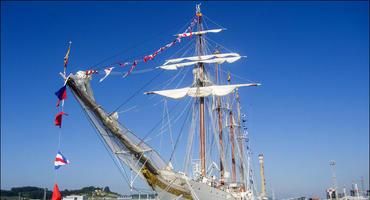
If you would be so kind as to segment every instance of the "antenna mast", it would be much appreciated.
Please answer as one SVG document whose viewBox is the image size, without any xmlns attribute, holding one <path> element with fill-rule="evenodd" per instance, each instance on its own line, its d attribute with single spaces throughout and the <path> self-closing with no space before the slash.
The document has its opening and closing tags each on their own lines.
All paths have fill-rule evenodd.
<svg viewBox="0 0 370 200">
<path fill-rule="evenodd" d="M 335 168 L 336 162 L 333 160 L 329 162 L 329 166 L 330 164 L 332 171 L 332 175 L 333 185 L 335 192 L 334 190 L 335 194 L 335 199 L 337 199 L 337 184 L 336 177 Z"/>
</svg>

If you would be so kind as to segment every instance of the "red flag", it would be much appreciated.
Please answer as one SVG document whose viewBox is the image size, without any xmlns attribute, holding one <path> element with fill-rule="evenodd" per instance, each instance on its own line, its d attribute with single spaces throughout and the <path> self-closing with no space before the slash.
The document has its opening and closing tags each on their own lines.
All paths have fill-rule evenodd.
<svg viewBox="0 0 370 200">
<path fill-rule="evenodd" d="M 52 200 L 61 200 L 62 198 L 62 197 L 57 184 L 55 184 L 53 190 L 52 196 Z"/>
<path fill-rule="evenodd" d="M 56 116 L 54 122 L 55 126 L 59 126 L 61 129 L 62 121 L 62 117 L 63 115 L 67 115 L 67 114 L 63 112 L 59 112 Z"/>
<path fill-rule="evenodd" d="M 149 60 L 151 60 L 155 57 L 152 55 L 147 55 L 149 56 L 144 56 L 144 60 L 143 58 L 144 62 L 146 62 Z"/>
</svg>

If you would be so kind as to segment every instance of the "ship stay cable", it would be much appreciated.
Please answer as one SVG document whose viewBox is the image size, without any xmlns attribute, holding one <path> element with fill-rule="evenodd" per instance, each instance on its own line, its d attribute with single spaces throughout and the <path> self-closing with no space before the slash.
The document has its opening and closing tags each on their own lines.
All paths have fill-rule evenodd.
<svg viewBox="0 0 370 200">
<path fill-rule="evenodd" d="M 203 17 L 217 26 L 218 26 L 223 29 L 226 30 L 226 28 L 220 25 L 214 21 L 212 20 L 208 17 L 206 17 L 208 16 L 203 14 Z M 204 22 L 206 21 L 205 19 Z"/>
<path fill-rule="evenodd" d="M 216 123 L 212 123 L 210 126 L 211 130 L 209 131 L 213 133 L 213 137 L 211 138 L 218 138 L 218 132 L 216 126 L 217 128 L 217 124 Z M 210 119 L 211 117 L 210 121 L 212 122 L 216 122 L 216 120 L 214 120 L 213 115 L 211 104 L 208 104 L 211 106 L 208 106 L 208 112 Z M 220 143 L 216 142 L 215 142 L 217 149 L 217 153 L 218 151 L 220 155 L 221 153 L 221 148 Z M 221 158 L 223 163 L 225 163 L 225 160 L 222 158 Z"/>
<path fill-rule="evenodd" d="M 166 128 L 165 127 L 171 122 L 163 123 L 165 122 L 164 118 L 165 120 L 165 111 L 164 112 L 163 110 L 162 127 L 159 131 L 159 132 L 156 136 L 156 137 L 160 137 L 160 151 L 162 148 L 162 140 L 163 132 L 164 134 Z M 189 110 L 188 107 L 190 105 L 191 101 L 189 100 L 187 104 L 184 108 L 182 112 L 178 115 L 176 119 L 170 119 L 170 121 L 176 122 L 182 117 L 185 112 L 185 111 Z M 176 148 L 177 141 L 174 148 L 175 150 Z"/>
<path fill-rule="evenodd" d="M 159 143 L 159 152 L 162 152 L 162 140 L 163 134 L 165 131 L 165 122 L 166 121 L 162 120 L 162 125 L 161 129 L 160 129 L 158 134 L 155 136 L 160 136 Z M 166 114 L 165 110 L 163 108 L 162 119 L 166 118 L 165 117 L 165 113 Z"/>
<path fill-rule="evenodd" d="M 171 125 L 169 114 L 168 110 L 167 101 L 165 98 L 164 104 L 166 111 L 167 119 L 168 123 L 168 127 L 170 138 L 172 150 L 173 152 L 175 149 L 173 139 L 173 137 Z"/>
<path fill-rule="evenodd" d="M 179 88 L 178 87 L 183 81 L 186 76 L 186 75 L 189 70 L 190 69 L 183 69 L 179 70 L 178 70 L 177 74 L 170 79 L 163 83 L 162 85 L 165 85 L 160 89 L 163 89 L 169 86 L 170 84 L 174 82 L 179 75 L 183 74 L 183 76 L 176 86 L 175 88 Z M 173 55 L 177 54 L 181 51 L 185 49 L 187 49 L 181 56 L 185 55 L 191 48 L 188 47 L 191 45 L 191 42 L 189 42 L 180 49 L 175 53 Z M 154 97 L 154 96 L 149 97 L 149 99 L 155 98 Z M 185 70 L 185 73 L 181 73 L 183 72 L 183 70 Z M 154 69 L 156 69 L 155 67 Z"/>
<path fill-rule="evenodd" d="M 254 83 L 255 81 L 248 79 L 242 77 L 237 75 L 237 74 L 232 73 L 228 71 L 223 71 L 225 70 L 220 69 L 221 72 L 225 74 L 231 73 L 229 74 L 232 75 L 232 76 L 237 78 L 243 81 L 245 81 L 249 82 Z"/>
<path fill-rule="evenodd" d="M 185 68 L 183 68 L 179 70 L 177 74 L 170 79 L 168 80 L 164 83 L 162 84 L 166 84 L 160 89 L 163 89 L 167 87 L 172 83 L 173 83 L 178 76 L 182 74 L 183 74 L 183 78 L 179 81 L 175 88 L 176 88 L 181 84 L 185 77 L 189 69 L 186 69 L 185 73 L 182 73 Z M 190 50 L 192 48 L 188 48 L 182 55 L 182 56 Z M 186 44 L 189 46 L 190 46 L 191 43 Z M 153 96 L 148 98 L 150 98 L 150 99 L 155 97 Z M 176 54 L 179 52 L 175 53 Z"/>
<path fill-rule="evenodd" d="M 173 151 L 172 150 L 171 155 L 169 159 L 169 162 L 171 162 L 173 156 L 179 142 L 179 140 L 183 132 L 184 127 L 186 123 L 191 110 L 192 109 L 187 109 L 187 113 L 185 119 L 182 124 L 178 135 L 177 137 Z"/>
<path fill-rule="evenodd" d="M 138 143 L 138 146 L 140 146 L 148 136 L 152 134 L 157 127 L 162 123 L 163 119 L 162 119 L 158 121 L 153 128 L 148 131 L 142 139 L 140 139 L 140 143 Z M 174 105 L 172 106 L 170 110 L 171 110 L 170 112 L 174 110 L 174 108 L 175 108 L 179 105 L 180 101 L 179 101 Z"/>
<path fill-rule="evenodd" d="M 186 73 L 181 73 L 183 70 L 184 69 L 180 70 L 179 69 L 178 73 L 171 78 L 166 81 L 165 82 L 154 87 L 152 88 L 162 88 L 160 89 L 166 88 L 169 84 L 173 83 L 176 79 L 177 78 L 182 74 L 183 74 L 183 77 L 185 77 Z M 154 104 L 154 106 L 158 105 L 158 103 L 160 103 L 164 100 L 162 100 L 159 102 Z M 153 99 L 154 97 L 155 96 L 150 96 L 149 99 Z M 163 87 L 159 87 L 162 85 L 164 85 Z M 180 82 L 179 83 L 180 85 Z"/>
<path fill-rule="evenodd" d="M 194 135 L 195 134 L 196 122 L 198 118 L 198 113 L 196 107 L 198 103 L 198 101 L 196 98 L 196 103 L 193 104 L 192 111 L 191 123 L 189 131 L 187 144 L 186 147 L 186 151 L 185 155 L 184 166 L 183 170 L 186 174 L 188 172 L 189 162 L 191 161 L 192 157 L 192 150 Z"/>
<path fill-rule="evenodd" d="M 151 79 L 143 85 L 130 96 L 125 100 L 115 109 L 110 113 L 110 115 L 115 112 L 119 110 L 121 107 L 125 105 L 136 96 L 144 89 L 150 84 L 163 73 L 162 72 L 161 70 L 160 72 L 156 74 L 156 75 L 151 78 L 153 79 Z"/>
<path fill-rule="evenodd" d="M 183 74 L 183 76 L 179 82 L 178 83 L 176 87 L 178 87 L 183 81 L 186 76 L 186 73 L 180 73 L 183 71 L 182 68 L 174 77 L 170 79 L 168 83 L 167 83 L 165 87 L 172 83 L 178 76 L 178 75 Z M 146 87 L 144 86 L 136 92 L 123 103 L 124 104 L 126 103 L 136 96 L 138 92 L 139 92 Z M 152 130 L 148 132 L 148 134 L 143 138 L 147 138 L 154 130 L 159 124 L 157 123 L 153 128 Z M 183 54 L 187 53 L 191 48 L 188 48 Z M 178 115 L 180 116 L 174 121 L 176 122 L 179 118 L 182 115 Z M 118 108 L 118 109 L 123 106 L 124 105 L 120 105 Z M 151 81 L 147 84 L 144 85 L 148 85 L 153 81 Z M 184 70 L 186 71 L 187 72 L 189 69 Z M 111 113 L 113 113 L 117 110 L 116 108 L 116 110 Z M 169 112 L 173 111 L 173 109 L 169 109 L 172 110 Z M 187 43 L 190 44 L 192 43 Z M 184 49 L 179 49 L 182 50 Z M 176 54 L 178 53 L 177 51 Z M 161 72 L 163 72 L 162 70 Z M 160 121 L 159 123 L 161 123 Z"/>
<path fill-rule="evenodd" d="M 109 147 L 107 145 L 103 140 L 103 139 L 98 131 L 98 128 L 89 116 L 88 117 L 87 108 L 84 106 L 82 106 L 84 113 L 90 124 L 94 127 L 94 131 L 97 135 L 101 143 L 103 143 L 103 145 L 105 149 L 108 153 L 111 159 L 112 159 L 116 166 L 119 170 L 121 174 L 125 181 L 126 181 L 127 185 L 130 185 L 128 176 L 125 169 L 122 165 L 120 161 L 116 159 L 118 158 L 117 157 L 110 153 Z M 77 95 L 72 90 L 72 94 L 75 96 Z"/>
<path fill-rule="evenodd" d="M 229 52 L 235 52 L 231 50 L 224 46 L 225 45 L 220 44 L 213 40 L 209 38 L 208 37 L 208 41 L 213 43 L 217 46 L 222 48 Z"/>
<path fill-rule="evenodd" d="M 174 118 L 170 119 L 170 121 L 173 121 L 173 123 L 177 122 L 183 115 L 188 108 L 189 105 L 191 105 L 191 99 L 189 99 L 187 103 L 183 109 L 180 114 L 178 114 L 176 118 L 172 119 Z M 162 129 L 160 129 L 158 134 L 155 136 L 158 136 L 163 133 L 166 126 L 168 126 L 168 121 L 165 125 L 164 123 Z M 164 118 L 165 114 L 163 114 L 163 119 L 161 120 L 163 123 L 165 116 Z M 173 111 L 172 109 L 170 112 L 170 114 L 172 110 Z M 164 111 L 163 111 L 164 113 L 166 112 Z"/>
<path fill-rule="evenodd" d="M 158 122 L 159 124 L 162 123 L 162 128 L 159 130 L 157 135 L 155 136 L 159 136 L 162 135 L 165 131 L 166 128 L 164 127 L 167 127 L 169 123 L 164 121 L 165 119 L 165 110 L 163 110 L 163 115 L 160 121 Z M 183 115 L 187 109 L 188 107 L 191 103 L 191 99 L 189 99 L 189 100 L 179 115 L 177 115 L 177 117 L 173 119 L 174 118 L 172 118 L 169 120 L 174 122 L 174 123 L 178 121 Z M 174 106 L 173 108 L 172 106 L 173 110 L 170 109 L 169 113 L 175 112 L 174 111 L 176 106 Z M 156 125 L 157 127 L 153 127 L 154 129 L 152 132 L 158 127 L 157 124 Z"/>
<path fill-rule="evenodd" d="M 187 68 L 183 68 L 178 71 L 178 73 L 162 88 L 166 88 L 169 85 L 176 79 L 178 75 L 182 74 L 182 76 L 181 78 L 176 85 L 175 88 L 178 88 L 185 78 L 189 69 Z M 171 155 L 169 159 L 169 162 L 171 162 L 174 156 L 174 151 L 175 153 L 176 148 L 186 121 L 185 120 L 178 135 L 176 140 L 175 144 L 173 144 L 171 131 L 170 134 L 171 142 L 172 146 L 172 150 Z M 162 134 L 165 130 L 161 130 L 159 134 L 157 134 L 157 136 L 160 135 L 160 148 L 161 150 L 162 138 Z M 172 122 L 174 123 L 181 117 L 184 112 L 180 112 L 182 113 Z M 191 101 L 189 100 L 188 104 L 185 107 L 183 111 L 184 111 L 188 110 L 188 114 L 190 110 L 188 109 L 187 108 Z M 183 54 L 182 55 L 182 56 L 186 54 L 192 48 L 187 48 Z M 169 127 L 172 120 L 168 119 L 168 125 Z M 164 113 L 165 111 L 166 110 L 168 113 L 168 110 L 167 103 L 166 106 L 167 109 L 164 109 Z M 191 44 L 190 41 L 187 45 L 187 47 Z M 162 126 L 162 129 L 166 126 L 163 124 L 162 124 L 163 128 Z M 181 73 L 184 69 L 185 71 L 185 73 Z M 154 98 L 154 96 L 149 97 L 152 98 Z M 164 98 L 164 101 L 166 101 L 166 98 Z M 179 51 L 175 53 L 176 55 Z M 169 114 L 166 115 L 169 116 Z M 188 115 L 189 114 L 185 115 L 188 116 Z M 182 50 L 185 48 L 181 49 Z M 175 162 L 176 164 L 176 159 Z"/>
<path fill-rule="evenodd" d="M 257 195 L 257 191 L 256 184 L 254 184 L 254 178 L 255 180 L 254 173 L 253 169 L 250 163 L 254 163 L 253 160 L 253 152 L 252 152 L 249 138 L 249 134 L 247 130 L 247 138 L 248 138 L 246 143 L 247 148 L 246 152 L 247 151 L 245 156 L 247 156 L 248 173 L 248 177 L 249 183 L 248 181 L 248 186 L 251 191 L 251 192 L 255 192 Z"/>
</svg>

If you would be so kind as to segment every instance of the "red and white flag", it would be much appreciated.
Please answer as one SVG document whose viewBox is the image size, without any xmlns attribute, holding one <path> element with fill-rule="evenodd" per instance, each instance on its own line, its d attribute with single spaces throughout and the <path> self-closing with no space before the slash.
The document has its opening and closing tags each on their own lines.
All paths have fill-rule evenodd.
<svg viewBox="0 0 370 200">
<path fill-rule="evenodd" d="M 96 70 L 86 70 L 86 75 L 98 74 L 97 73 L 99 72 Z"/>
</svg>

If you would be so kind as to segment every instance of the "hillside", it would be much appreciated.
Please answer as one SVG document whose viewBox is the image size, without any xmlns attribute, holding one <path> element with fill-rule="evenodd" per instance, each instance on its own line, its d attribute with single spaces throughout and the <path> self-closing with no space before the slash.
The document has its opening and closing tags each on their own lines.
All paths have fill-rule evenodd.
<svg viewBox="0 0 370 200">
<path fill-rule="evenodd" d="M 12 188 L 9 190 L 1 190 L 1 199 L 3 199 L 3 197 L 17 197 L 19 196 L 31 199 L 43 199 L 44 195 L 44 189 L 42 188 L 30 186 L 27 186 L 23 187 L 16 187 Z M 121 196 L 120 194 L 113 192 L 110 191 L 109 187 L 99 188 L 101 187 L 88 186 L 90 187 L 84 187 L 80 189 L 69 190 L 67 189 L 61 191 L 62 196 L 66 196 L 74 194 L 75 195 L 85 195 L 89 197 L 114 197 Z M 46 194 L 46 199 L 50 199 L 52 195 L 52 191 L 51 191 L 47 189 Z"/>
</svg>

